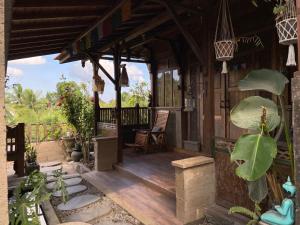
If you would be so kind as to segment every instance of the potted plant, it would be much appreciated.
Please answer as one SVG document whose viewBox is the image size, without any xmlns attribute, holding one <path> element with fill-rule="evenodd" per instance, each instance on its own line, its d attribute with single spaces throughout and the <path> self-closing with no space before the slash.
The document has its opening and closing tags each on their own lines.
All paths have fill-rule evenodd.
<svg viewBox="0 0 300 225">
<path fill-rule="evenodd" d="M 34 171 L 36 170 L 39 171 L 40 167 L 37 161 L 37 152 L 35 147 L 30 144 L 27 143 L 25 147 L 26 151 L 25 152 L 25 170 L 27 175 L 28 175 Z"/>
<path fill-rule="evenodd" d="M 75 162 L 79 162 L 83 155 L 82 152 L 82 147 L 80 143 L 78 142 L 76 142 L 72 152 L 71 155 L 72 160 Z"/>
</svg>

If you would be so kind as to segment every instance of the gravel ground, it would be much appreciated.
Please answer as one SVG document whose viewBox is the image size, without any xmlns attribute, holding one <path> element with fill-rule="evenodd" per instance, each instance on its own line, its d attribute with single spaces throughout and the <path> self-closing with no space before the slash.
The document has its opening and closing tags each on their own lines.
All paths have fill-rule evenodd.
<svg viewBox="0 0 300 225">
<path fill-rule="evenodd" d="M 57 215 L 61 222 L 68 222 L 64 219 L 69 215 L 79 213 L 84 213 L 85 210 L 92 207 L 101 207 L 102 204 L 107 206 L 107 204 L 111 205 L 111 213 L 102 217 L 94 219 L 88 222 L 94 225 L 115 225 L 113 224 L 120 225 L 144 225 L 132 216 L 126 211 L 116 204 L 110 199 L 100 192 L 93 186 L 89 183 L 84 180 L 80 183 L 88 187 L 86 191 L 68 196 L 70 200 L 73 197 L 88 194 L 92 194 L 100 197 L 100 200 L 83 208 L 77 209 L 76 210 L 62 211 L 58 210 L 57 207 L 62 201 L 61 198 L 55 197 L 51 198 L 51 203 L 55 210 Z"/>
</svg>

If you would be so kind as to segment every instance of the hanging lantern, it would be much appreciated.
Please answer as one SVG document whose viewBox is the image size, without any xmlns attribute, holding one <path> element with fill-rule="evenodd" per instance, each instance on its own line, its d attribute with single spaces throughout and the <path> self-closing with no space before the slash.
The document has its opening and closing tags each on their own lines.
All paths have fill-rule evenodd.
<svg viewBox="0 0 300 225">
<path fill-rule="evenodd" d="M 195 106 L 195 99 L 193 97 L 191 85 L 190 87 L 189 85 L 185 100 L 185 107 L 184 111 L 188 112 L 192 112 L 194 110 Z"/>
<path fill-rule="evenodd" d="M 286 0 L 286 3 L 283 11 L 277 16 L 276 21 L 276 26 L 279 39 L 279 43 L 283 45 L 289 45 L 288 56 L 287 62 L 286 65 L 289 66 L 296 66 L 295 53 L 294 45 L 292 45 L 297 43 L 297 26 L 296 9 L 295 5 L 294 0 Z"/>
<path fill-rule="evenodd" d="M 93 78 L 94 80 L 93 91 L 96 92 L 100 92 L 98 93 L 103 94 L 105 86 L 105 81 L 98 75 L 98 71 L 97 73 L 95 73 Z"/>
<path fill-rule="evenodd" d="M 227 74 L 228 72 L 227 65 L 227 61 L 231 60 L 234 56 L 234 51 L 236 44 L 233 28 L 229 9 L 229 5 L 227 0 L 221 0 L 218 17 L 214 44 L 215 49 L 216 59 L 223 62 L 222 69 L 222 74 Z"/>
<path fill-rule="evenodd" d="M 126 64 L 122 64 L 121 66 L 120 64 L 121 69 L 121 73 L 119 83 L 121 87 L 129 87 L 129 81 L 128 74 L 126 68 Z"/>
</svg>

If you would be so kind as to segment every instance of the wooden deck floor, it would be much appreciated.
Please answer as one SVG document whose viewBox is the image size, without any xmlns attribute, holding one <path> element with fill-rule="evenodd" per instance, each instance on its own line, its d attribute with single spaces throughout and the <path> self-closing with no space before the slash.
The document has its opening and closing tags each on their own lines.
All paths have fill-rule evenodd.
<svg viewBox="0 0 300 225">
<path fill-rule="evenodd" d="M 145 224 L 148 225 L 178 225 L 182 224 L 176 217 L 176 200 L 175 195 L 166 194 L 158 188 L 153 188 L 153 186 L 160 186 L 170 191 L 175 192 L 175 176 L 174 169 L 171 165 L 171 161 L 189 157 L 191 156 L 183 153 L 159 153 L 143 155 L 130 152 L 126 152 L 124 159 L 124 163 L 119 168 L 126 170 L 126 173 L 117 170 L 105 172 L 97 172 L 95 171 L 83 174 L 83 178 L 92 184 L 135 217 Z M 148 180 L 152 185 L 144 181 Z"/>
<path fill-rule="evenodd" d="M 136 176 L 153 185 L 159 187 L 169 193 L 173 194 L 175 197 L 175 172 L 174 168 L 171 164 L 172 161 L 187 158 L 192 156 L 186 153 L 176 152 L 168 152 L 148 154 L 137 153 L 129 149 L 124 149 L 124 159 L 123 163 L 117 166 L 117 168 Z"/>
</svg>

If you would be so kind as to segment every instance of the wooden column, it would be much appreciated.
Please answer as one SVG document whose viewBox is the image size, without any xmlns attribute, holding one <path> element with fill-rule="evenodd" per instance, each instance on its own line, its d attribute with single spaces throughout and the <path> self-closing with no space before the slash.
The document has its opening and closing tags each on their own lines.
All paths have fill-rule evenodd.
<svg viewBox="0 0 300 225">
<path fill-rule="evenodd" d="M 297 225 L 300 221 L 300 65 L 299 61 L 300 57 L 300 0 L 296 0 L 297 15 L 298 37 L 298 71 L 294 73 L 294 77 L 292 80 L 292 90 L 293 112 L 293 139 L 294 155 L 295 175 L 295 184 L 297 188 L 296 197 L 296 223 Z"/>
<path fill-rule="evenodd" d="M 1 49 L 0 56 L 0 116 L 0 203 L 1 201 L 0 208 L 0 224 L 2 225 L 8 224 L 8 197 L 7 199 L 8 193 L 7 179 L 6 156 L 6 132 L 5 111 L 4 105 L 5 95 L 6 63 L 6 59 L 8 51 L 8 46 L 9 30 L 4 27 L 9 28 L 9 22 L 8 24 L 9 19 L 8 15 L 10 14 L 12 1 L 8 1 L 0 0 L 0 49 Z"/>
<path fill-rule="evenodd" d="M 215 116 L 214 107 L 215 102 L 214 97 L 214 79 L 213 62 L 214 58 L 213 54 L 213 38 L 212 31 L 210 28 L 210 16 L 206 15 L 204 23 L 203 22 L 205 31 L 202 33 L 204 34 L 203 43 L 205 43 L 203 48 L 204 48 L 203 52 L 205 53 L 206 57 L 205 63 L 202 66 L 202 74 L 204 77 L 204 92 L 203 99 L 205 103 L 204 111 L 203 132 L 203 142 L 204 147 L 202 151 L 204 154 L 209 156 L 212 155 L 212 149 L 214 144 L 215 128 L 215 123 L 214 114 Z"/>
<path fill-rule="evenodd" d="M 115 45 L 114 50 L 114 68 L 115 80 L 116 100 L 116 118 L 117 126 L 118 146 L 118 161 L 120 164 L 123 160 L 122 141 L 121 113 L 121 87 L 119 83 L 120 77 L 120 65 L 121 61 L 120 54 L 120 47 L 119 45 Z"/>
<path fill-rule="evenodd" d="M 98 132 L 97 130 L 98 126 L 99 125 L 97 125 L 100 120 L 100 110 L 99 99 L 99 95 L 97 91 L 94 91 L 94 136 L 97 136 Z M 98 76 L 98 66 L 94 63 L 92 63 L 93 67 L 93 78 L 95 81 L 95 76 Z"/>
</svg>

